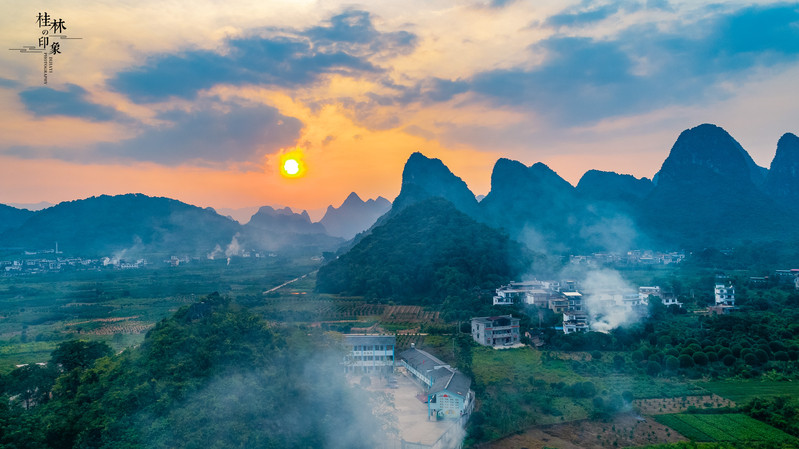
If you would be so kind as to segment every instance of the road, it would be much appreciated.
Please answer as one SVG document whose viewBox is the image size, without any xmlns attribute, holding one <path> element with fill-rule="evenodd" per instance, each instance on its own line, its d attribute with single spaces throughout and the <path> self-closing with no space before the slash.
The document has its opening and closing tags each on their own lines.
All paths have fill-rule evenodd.
<svg viewBox="0 0 799 449">
<path fill-rule="evenodd" d="M 270 289 L 263 292 L 263 294 L 267 294 L 277 290 L 295 282 L 299 280 L 303 279 L 312 274 L 316 272 L 317 271 L 312 271 L 314 272 L 311 272 L 296 278 L 288 281 L 280 285 Z"/>
</svg>

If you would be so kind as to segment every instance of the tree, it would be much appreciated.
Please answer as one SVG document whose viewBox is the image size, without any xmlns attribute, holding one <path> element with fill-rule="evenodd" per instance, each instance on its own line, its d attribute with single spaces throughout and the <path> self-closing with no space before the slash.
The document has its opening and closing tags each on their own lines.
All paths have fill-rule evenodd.
<svg viewBox="0 0 799 449">
<path fill-rule="evenodd" d="M 104 342 L 92 341 L 72 340 L 59 344 L 51 354 L 51 360 L 54 364 L 59 365 L 66 371 L 71 371 L 76 368 L 88 368 L 96 360 L 102 357 L 108 356 L 113 353 L 112 349 Z"/>
<path fill-rule="evenodd" d="M 703 366 L 707 365 L 708 361 L 708 359 L 707 355 L 703 352 L 699 351 L 694 353 L 692 358 L 694 363 L 699 366 Z"/>
<path fill-rule="evenodd" d="M 651 376 L 655 376 L 660 373 L 661 369 L 661 365 L 658 362 L 654 361 L 649 361 L 647 364 L 647 369 L 646 367 L 647 373 Z"/>
<path fill-rule="evenodd" d="M 680 366 L 680 362 L 678 358 L 674 356 L 670 355 L 668 355 L 664 358 L 664 362 L 667 369 L 671 371 L 676 371 Z"/>
</svg>

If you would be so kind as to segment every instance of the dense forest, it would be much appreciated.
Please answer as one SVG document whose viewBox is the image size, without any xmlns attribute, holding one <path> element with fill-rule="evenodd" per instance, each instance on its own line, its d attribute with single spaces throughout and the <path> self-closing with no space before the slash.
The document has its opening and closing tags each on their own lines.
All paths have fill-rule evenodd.
<svg viewBox="0 0 799 449">
<path fill-rule="evenodd" d="M 468 313 L 458 317 L 458 313 L 482 307 L 478 294 L 481 289 L 493 290 L 497 286 L 517 277 L 538 263 L 543 264 L 543 259 L 501 233 L 475 221 L 456 209 L 450 202 L 440 198 L 433 198 L 409 206 L 381 225 L 376 227 L 348 252 L 321 268 L 317 277 L 317 289 L 321 292 L 363 296 L 384 301 L 441 306 L 448 316 L 455 319 L 469 318 Z"/>
<path fill-rule="evenodd" d="M 269 328 L 262 319 L 225 298 L 214 294 L 180 310 L 150 331 L 142 345 L 113 356 L 106 344 L 75 341 L 61 344 L 46 365 L 25 365 L 0 378 L 0 448 L 220 448 L 243 447 L 282 448 L 371 448 L 390 423 L 377 420 L 371 413 L 373 403 L 385 399 L 348 386 L 339 365 L 340 353 L 334 341 L 321 334 Z"/>
</svg>

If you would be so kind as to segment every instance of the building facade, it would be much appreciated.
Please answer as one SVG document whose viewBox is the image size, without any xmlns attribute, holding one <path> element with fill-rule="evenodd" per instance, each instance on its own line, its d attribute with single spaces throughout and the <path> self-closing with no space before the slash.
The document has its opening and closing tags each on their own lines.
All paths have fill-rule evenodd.
<svg viewBox="0 0 799 449">
<path fill-rule="evenodd" d="M 732 284 L 715 283 L 715 306 L 734 306 L 735 300 L 735 290 Z"/>
<path fill-rule="evenodd" d="M 494 346 L 513 345 L 520 342 L 520 338 L 519 325 L 520 319 L 512 317 L 512 315 L 502 315 L 504 316 L 484 317 L 477 317 L 471 319 L 472 336 L 475 341 L 484 346 Z"/>
<path fill-rule="evenodd" d="M 347 372 L 358 373 L 378 373 L 382 372 L 387 373 L 393 372 L 395 364 L 395 358 L 396 336 L 390 335 L 349 334 L 345 336 L 345 345 L 348 351 L 345 357 L 345 364 Z"/>
</svg>

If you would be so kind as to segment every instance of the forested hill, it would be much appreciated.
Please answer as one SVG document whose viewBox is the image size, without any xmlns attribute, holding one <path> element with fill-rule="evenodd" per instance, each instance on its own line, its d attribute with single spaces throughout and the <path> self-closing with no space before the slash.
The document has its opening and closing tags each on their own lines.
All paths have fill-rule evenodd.
<svg viewBox="0 0 799 449">
<path fill-rule="evenodd" d="M 383 427 L 370 413 L 368 392 L 350 388 L 339 365 L 341 356 L 323 336 L 268 328 L 264 320 L 215 294 L 184 308 L 152 329 L 141 346 L 116 355 L 103 357 L 96 343 L 61 345 L 47 366 L 29 365 L 0 378 L 0 447 L 35 449 L 64 448 L 232 448 L 236 447 L 366 449 L 376 448 L 377 434 Z M 22 397 L 31 397 L 29 411 L 20 404 Z"/>
<path fill-rule="evenodd" d="M 441 303 L 470 296 L 468 292 L 476 288 L 494 288 L 504 282 L 516 278 L 531 266 L 536 257 L 521 245 L 498 231 L 475 221 L 456 209 L 451 203 L 441 198 L 431 198 L 407 207 L 374 229 L 348 252 L 320 269 L 317 278 L 317 289 L 322 292 L 350 294 L 403 302 Z"/>
<path fill-rule="evenodd" d="M 140 193 L 112 196 L 105 195 L 74 201 L 64 202 L 31 215 L 22 225 L 0 234 L 0 246 L 21 247 L 31 250 L 52 249 L 57 241 L 62 251 L 84 255 L 107 255 L 116 251 L 128 250 L 129 253 L 177 251 L 194 255 L 204 255 L 218 245 L 227 245 L 240 228 L 239 224 L 228 218 L 219 215 L 211 209 L 205 209 L 168 198 L 152 197 Z"/>
</svg>

